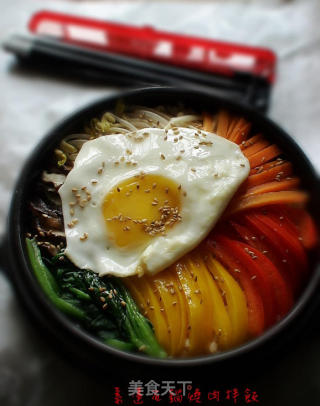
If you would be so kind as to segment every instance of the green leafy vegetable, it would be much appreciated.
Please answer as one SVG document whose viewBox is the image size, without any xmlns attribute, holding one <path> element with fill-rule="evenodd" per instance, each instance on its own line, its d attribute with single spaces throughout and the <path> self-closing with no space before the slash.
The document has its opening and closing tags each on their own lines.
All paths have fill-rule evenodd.
<svg viewBox="0 0 320 406">
<path fill-rule="evenodd" d="M 85 313 L 80 309 L 76 307 L 72 304 L 62 299 L 59 294 L 59 289 L 57 284 L 53 276 L 43 262 L 40 251 L 35 240 L 27 239 L 26 240 L 27 249 L 30 261 L 36 277 L 39 283 L 46 294 L 55 306 L 60 310 L 65 313 L 78 319 L 85 319 Z"/>
<path fill-rule="evenodd" d="M 166 353 L 160 346 L 155 337 L 151 323 L 142 315 L 127 289 L 119 279 L 107 277 L 101 278 L 91 271 L 78 269 L 60 253 L 50 260 L 46 259 L 47 267 L 43 261 L 40 250 L 35 240 L 26 239 L 26 242 L 29 258 L 37 280 L 48 297 L 57 308 L 68 315 L 79 320 L 83 326 L 101 339 L 107 344 L 122 350 L 131 351 L 135 349 L 156 357 L 166 357 Z"/>
</svg>

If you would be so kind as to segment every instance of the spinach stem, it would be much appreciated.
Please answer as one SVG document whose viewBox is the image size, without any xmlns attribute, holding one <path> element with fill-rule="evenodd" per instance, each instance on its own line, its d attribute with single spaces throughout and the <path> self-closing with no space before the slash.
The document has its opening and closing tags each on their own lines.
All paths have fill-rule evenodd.
<svg viewBox="0 0 320 406">
<path fill-rule="evenodd" d="M 47 296 L 50 300 L 58 309 L 67 314 L 78 319 L 85 319 L 86 315 L 85 312 L 68 302 L 62 299 L 59 295 L 59 289 L 56 281 L 53 276 L 49 270 L 45 265 L 42 260 L 40 249 L 38 248 L 37 243 L 34 239 L 28 239 L 27 237 L 26 242 L 27 250 L 32 268 L 37 279 L 40 285 Z"/>
</svg>

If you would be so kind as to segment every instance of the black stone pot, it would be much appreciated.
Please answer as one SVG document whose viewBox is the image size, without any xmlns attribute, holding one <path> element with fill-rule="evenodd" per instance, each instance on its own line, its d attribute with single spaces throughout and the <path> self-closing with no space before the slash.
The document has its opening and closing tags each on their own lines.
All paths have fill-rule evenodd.
<svg viewBox="0 0 320 406">
<path fill-rule="evenodd" d="M 142 355 L 123 352 L 103 344 L 85 331 L 76 326 L 74 322 L 58 311 L 48 300 L 40 288 L 34 276 L 28 260 L 24 241 L 26 229 L 26 220 L 29 215 L 26 206 L 29 188 L 42 169 L 56 144 L 67 134 L 79 132 L 90 119 L 114 108 L 117 101 L 121 98 L 125 104 L 137 104 L 151 106 L 182 103 L 200 112 L 204 110 L 211 111 L 224 108 L 244 117 L 253 123 L 254 130 L 261 132 L 268 138 L 279 145 L 293 164 L 302 181 L 302 187 L 310 192 L 311 199 L 309 208 L 319 225 L 320 216 L 319 212 L 320 202 L 319 179 L 306 156 L 289 135 L 267 118 L 249 107 L 198 91 L 158 87 L 131 91 L 100 100 L 76 112 L 63 121 L 47 134 L 35 149 L 25 164 L 15 187 L 7 227 L 7 231 L 1 247 L 1 264 L 14 286 L 23 306 L 54 347 L 82 367 L 92 369 L 102 374 L 117 374 L 124 377 L 142 376 L 190 378 L 206 374 L 211 379 L 236 376 L 245 377 L 246 372 L 256 373 L 258 369 L 265 368 L 270 360 L 277 360 L 279 355 L 290 348 L 290 341 L 312 324 L 310 317 L 318 307 L 317 291 L 320 280 L 320 265 L 316 252 L 313 258 L 309 281 L 292 309 L 282 320 L 259 337 L 237 348 L 217 354 L 187 359 L 175 359 L 159 360 Z"/>
</svg>

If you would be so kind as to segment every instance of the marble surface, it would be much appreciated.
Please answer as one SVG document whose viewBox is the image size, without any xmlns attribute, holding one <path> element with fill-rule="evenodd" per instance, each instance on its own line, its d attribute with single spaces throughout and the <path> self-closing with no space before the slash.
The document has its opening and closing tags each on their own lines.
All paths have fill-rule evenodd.
<svg viewBox="0 0 320 406">
<path fill-rule="evenodd" d="M 320 4 L 318 0 L 205 1 L 201 2 L 183 1 L 105 1 L 75 2 L 39 0 L 12 0 L 1 5 L 1 40 L 11 33 L 22 33 L 26 31 L 26 24 L 32 12 L 46 8 L 143 25 L 149 24 L 162 29 L 271 47 L 275 50 L 279 58 L 278 78 L 274 90 L 269 115 L 287 130 L 297 141 L 320 172 L 320 145 L 319 141 L 320 107 L 319 99 L 320 81 L 319 69 L 320 55 L 319 41 L 320 37 Z M 17 302 L 10 284 L 4 275 L 0 272 L 0 406 L 38 406 L 111 404 L 111 398 L 107 395 L 114 383 L 108 381 L 101 383 L 64 361 L 39 337 Z M 0 235 L 4 232 L 6 215 L 13 185 L 27 155 L 48 129 L 68 113 L 94 99 L 113 93 L 118 89 L 88 83 L 68 81 L 42 74 L 25 71 L 16 66 L 12 57 L 0 51 L 0 86 L 1 90 L 0 119 L 1 148 L 0 171 Z M 261 405 L 274 405 L 319 404 L 320 388 L 320 365 L 319 330 L 309 336 L 308 345 L 302 340 L 297 345 L 294 352 L 281 359 L 271 372 L 258 374 L 248 385 L 258 387 L 261 392 Z"/>
</svg>

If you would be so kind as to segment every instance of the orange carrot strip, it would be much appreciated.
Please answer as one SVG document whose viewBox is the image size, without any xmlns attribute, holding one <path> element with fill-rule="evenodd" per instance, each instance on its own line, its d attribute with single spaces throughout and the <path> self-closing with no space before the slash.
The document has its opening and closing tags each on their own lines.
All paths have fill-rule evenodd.
<svg viewBox="0 0 320 406">
<path fill-rule="evenodd" d="M 271 192 L 255 195 L 246 196 L 240 199 L 233 200 L 226 211 L 225 216 L 239 212 L 243 210 L 277 204 L 296 204 L 303 205 L 307 202 L 309 197 L 308 193 L 301 191 L 292 190 L 288 191 Z"/>
<path fill-rule="evenodd" d="M 249 147 L 253 145 L 258 141 L 263 138 L 262 134 L 257 134 L 251 137 L 246 141 L 241 144 L 241 149 L 244 150 Z"/>
<path fill-rule="evenodd" d="M 212 132 L 214 127 L 214 120 L 213 115 L 206 112 L 204 112 L 203 115 L 203 130 L 210 132 Z"/>
<path fill-rule="evenodd" d="M 234 130 L 237 126 L 239 121 L 239 118 L 237 117 L 233 117 L 235 118 L 231 118 L 230 123 L 228 128 L 227 137 L 229 140 Z"/>
<path fill-rule="evenodd" d="M 249 160 L 251 168 L 254 168 L 260 165 L 270 161 L 279 156 L 282 152 L 278 147 L 277 145 L 273 144 L 268 147 L 256 153 L 249 157 Z"/>
<path fill-rule="evenodd" d="M 229 141 L 231 141 L 237 144 L 240 144 L 246 140 L 248 136 L 251 129 L 251 123 L 248 123 L 244 121 L 244 124 L 240 128 L 233 132 L 233 134 Z"/>
<path fill-rule="evenodd" d="M 239 143 L 237 141 L 246 139 L 249 131 L 251 127 L 249 123 L 245 120 L 242 118 L 238 119 L 238 118 L 232 121 L 233 125 L 229 127 L 228 132 L 228 139 L 233 142 Z"/>
<path fill-rule="evenodd" d="M 261 184 L 251 188 L 248 188 L 246 191 L 245 196 L 273 192 L 288 190 L 290 190 L 294 189 L 298 187 L 300 183 L 300 179 L 297 177 L 295 177 L 290 179 L 286 179 L 282 181 L 274 181 Z"/>
<path fill-rule="evenodd" d="M 246 181 L 246 187 L 249 188 L 265 183 L 275 180 L 279 180 L 279 181 L 284 179 L 292 174 L 292 164 L 289 162 L 284 162 L 280 164 L 275 165 L 268 169 L 262 171 L 261 173 L 249 175 Z"/>
<path fill-rule="evenodd" d="M 217 134 L 222 137 L 227 138 L 228 129 L 230 122 L 230 118 L 228 112 L 227 112 L 223 110 L 219 111 L 218 117 Z"/>
<path fill-rule="evenodd" d="M 250 172 L 250 176 L 252 175 L 259 174 L 266 170 L 268 170 L 272 168 L 282 164 L 285 162 L 283 159 L 279 158 L 276 159 L 271 161 L 263 165 L 258 166 L 254 168 L 251 168 Z"/>
<path fill-rule="evenodd" d="M 268 147 L 271 144 L 264 138 L 263 138 L 258 141 L 244 150 L 243 149 L 243 154 L 248 158 L 258 152 Z"/>
</svg>

